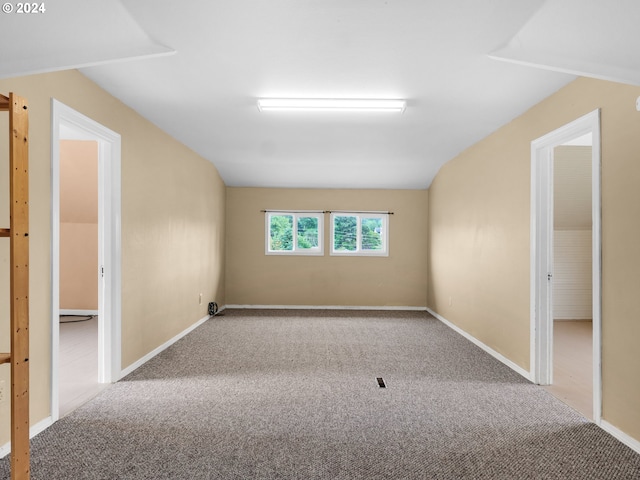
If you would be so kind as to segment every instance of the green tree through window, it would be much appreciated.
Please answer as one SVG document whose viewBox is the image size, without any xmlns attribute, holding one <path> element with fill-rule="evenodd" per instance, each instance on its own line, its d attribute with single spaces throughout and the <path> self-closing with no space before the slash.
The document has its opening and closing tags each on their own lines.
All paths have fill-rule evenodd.
<svg viewBox="0 0 640 480">
<path fill-rule="evenodd" d="M 270 217 L 270 250 L 277 251 L 289 251 L 293 250 L 293 216 L 289 215 L 274 215 Z"/>
<path fill-rule="evenodd" d="M 334 250 L 339 251 L 353 251 L 357 250 L 357 217 L 353 216 L 334 216 L 334 231 L 333 235 L 334 243 Z"/>
<path fill-rule="evenodd" d="M 314 217 L 298 217 L 297 226 L 297 232 L 298 248 L 302 249 L 306 249 L 318 247 L 318 218 Z"/>
<path fill-rule="evenodd" d="M 362 218 L 362 250 L 382 250 L 382 218 Z"/>
<path fill-rule="evenodd" d="M 388 214 L 350 212 L 348 213 L 334 213 L 331 217 L 332 224 L 331 253 L 337 255 L 365 255 L 388 256 Z"/>
<path fill-rule="evenodd" d="M 267 218 L 266 222 L 267 254 L 280 254 L 323 255 L 322 239 L 323 213 L 309 213 L 305 214 L 292 212 L 266 212 Z"/>
</svg>

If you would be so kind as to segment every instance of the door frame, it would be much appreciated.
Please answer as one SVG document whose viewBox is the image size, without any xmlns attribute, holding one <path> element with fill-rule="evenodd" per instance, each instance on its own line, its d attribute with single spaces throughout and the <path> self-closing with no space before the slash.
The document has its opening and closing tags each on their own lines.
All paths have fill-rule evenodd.
<svg viewBox="0 0 640 480">
<path fill-rule="evenodd" d="M 98 233 L 99 239 L 97 275 L 99 279 L 98 307 L 98 381 L 103 384 L 117 381 L 121 374 L 121 163 L 121 136 L 52 97 L 51 102 L 51 216 L 52 220 L 51 229 L 51 340 L 51 415 L 54 422 L 59 419 L 59 342 L 60 338 L 59 321 L 60 225 L 60 143 L 64 130 L 72 130 L 82 138 L 98 142 Z"/>
<path fill-rule="evenodd" d="M 601 282 L 601 244 L 602 240 L 601 225 L 601 163 L 600 108 L 589 113 L 531 142 L 531 237 L 530 300 L 531 336 L 530 361 L 531 377 L 535 384 L 547 385 L 553 382 L 553 328 L 552 307 L 553 249 L 553 151 L 555 147 L 586 134 L 592 133 L 592 157 L 591 161 L 592 183 L 592 262 L 593 372 L 593 417 L 596 424 L 600 424 L 602 407 L 601 346 Z"/>
</svg>

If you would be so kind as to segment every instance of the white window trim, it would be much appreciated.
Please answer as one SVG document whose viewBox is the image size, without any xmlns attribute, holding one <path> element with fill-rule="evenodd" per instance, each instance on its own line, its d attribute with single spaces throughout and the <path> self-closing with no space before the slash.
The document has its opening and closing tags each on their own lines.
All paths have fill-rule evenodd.
<svg viewBox="0 0 640 480">
<path fill-rule="evenodd" d="M 316 211 L 311 212 L 299 211 L 265 211 L 265 255 L 306 256 L 324 256 L 324 214 Z M 293 242 L 294 240 L 293 250 L 270 250 L 270 220 L 272 216 L 293 216 Z M 309 217 L 318 219 L 318 247 L 303 249 L 298 249 L 297 226 L 297 219 L 300 217 Z"/>
<path fill-rule="evenodd" d="M 330 222 L 330 256 L 366 256 L 389 257 L 389 213 L 366 213 L 341 211 L 331 213 Z M 334 231 L 335 225 L 334 218 L 337 216 L 348 216 L 357 218 L 357 249 L 354 251 L 336 251 L 334 247 Z M 383 230 L 382 234 L 383 250 L 362 250 L 361 246 L 362 240 L 362 231 L 361 227 L 363 218 L 383 218 Z"/>
</svg>

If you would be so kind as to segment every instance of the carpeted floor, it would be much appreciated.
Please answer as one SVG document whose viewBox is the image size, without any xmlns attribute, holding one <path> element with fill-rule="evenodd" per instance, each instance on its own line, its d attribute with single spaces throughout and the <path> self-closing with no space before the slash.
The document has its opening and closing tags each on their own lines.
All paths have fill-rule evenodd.
<svg viewBox="0 0 640 480">
<path fill-rule="evenodd" d="M 32 440 L 32 479 L 596 479 L 640 479 L 640 456 L 543 390 L 527 381 L 436 320 L 423 312 L 289 311 L 226 311 L 224 316 L 215 317 L 158 356 Z M 8 457 L 0 460 L 0 478 L 9 478 Z M 383 377 L 387 388 L 379 388 L 376 377 Z"/>
</svg>

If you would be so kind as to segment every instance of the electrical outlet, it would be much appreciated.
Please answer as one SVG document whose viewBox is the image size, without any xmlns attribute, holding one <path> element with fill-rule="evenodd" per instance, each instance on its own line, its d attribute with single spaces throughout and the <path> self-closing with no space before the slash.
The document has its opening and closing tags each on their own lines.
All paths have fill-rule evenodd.
<svg viewBox="0 0 640 480">
<path fill-rule="evenodd" d="M 199 305 L 202 305 L 203 297 L 203 293 L 200 293 L 199 296 Z"/>
<path fill-rule="evenodd" d="M 3 403 L 5 400 L 5 381 L 3 380 L 1 381 L 0 382 L 0 403 Z"/>
</svg>

